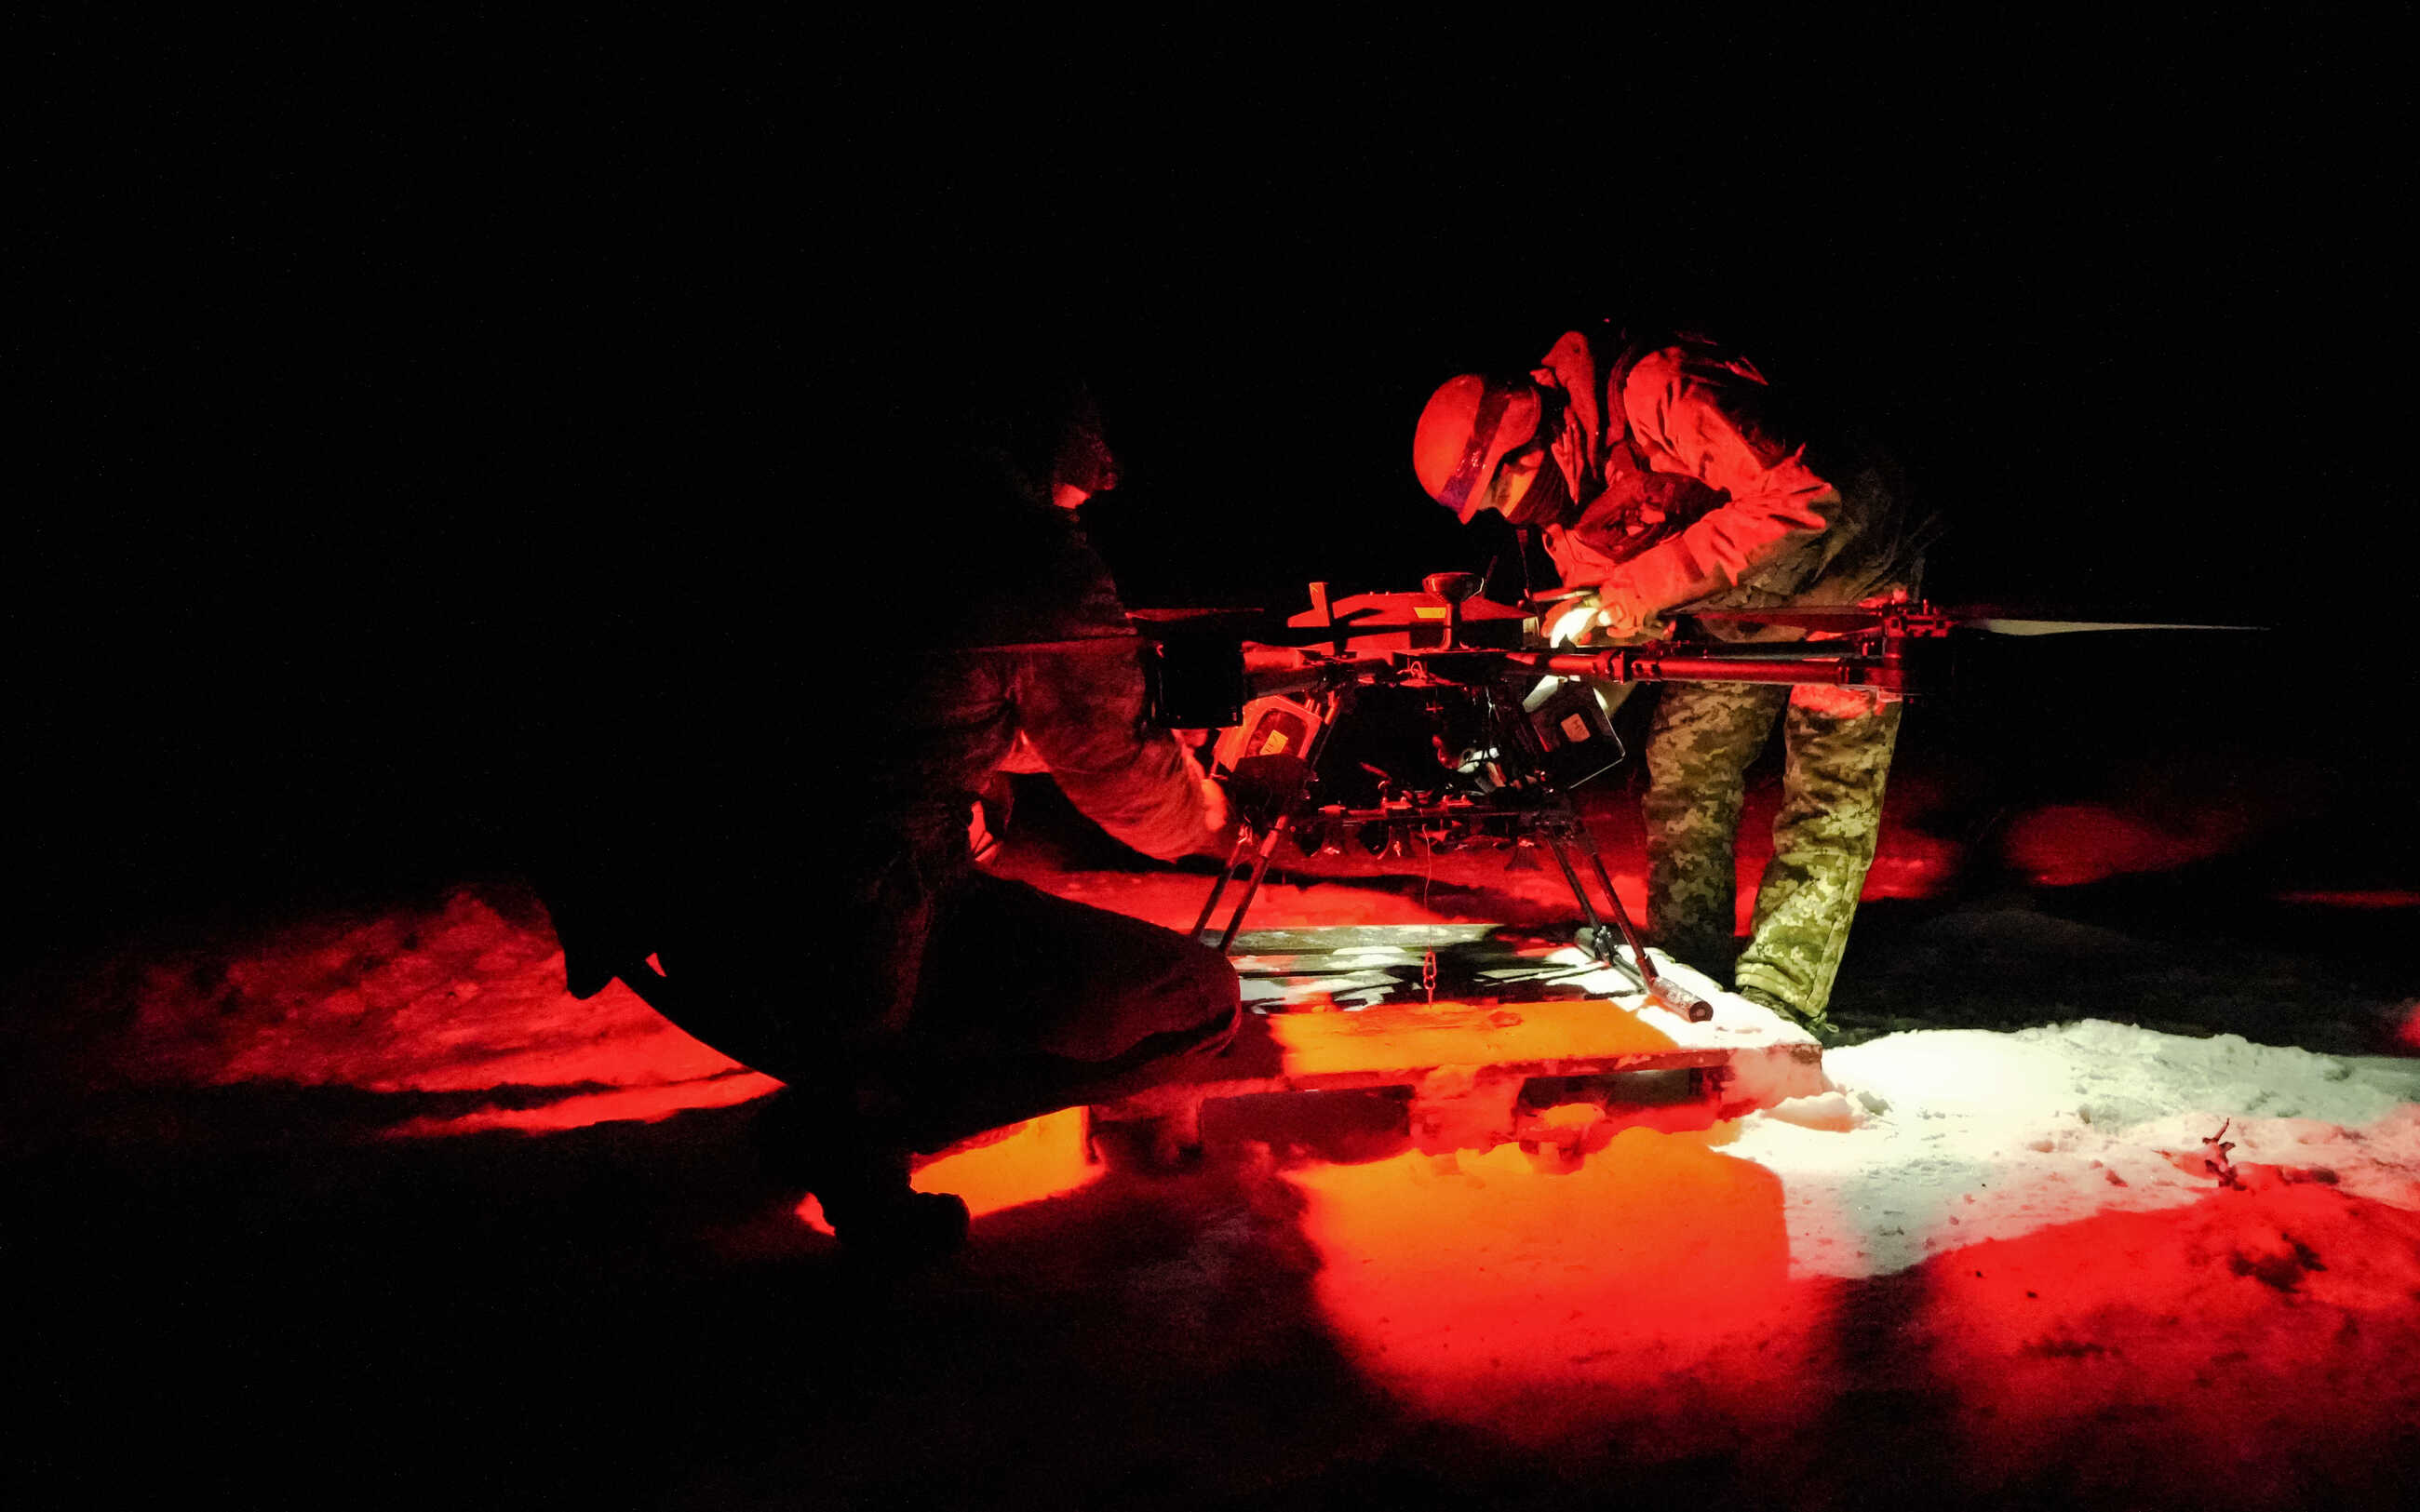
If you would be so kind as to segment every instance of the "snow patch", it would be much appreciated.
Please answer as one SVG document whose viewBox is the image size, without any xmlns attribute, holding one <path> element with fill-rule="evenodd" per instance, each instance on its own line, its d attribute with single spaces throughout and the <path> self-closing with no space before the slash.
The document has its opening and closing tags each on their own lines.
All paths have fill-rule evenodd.
<svg viewBox="0 0 2420 1512">
<path fill-rule="evenodd" d="M 1788 1099 L 1764 1111 L 1761 1117 L 1812 1130 L 1846 1133 L 1857 1126 L 1860 1120 L 1855 1107 L 1847 1096 L 1838 1090 Z"/>
<path fill-rule="evenodd" d="M 1827 1054 L 1824 1068 L 1838 1099 L 1804 1099 L 1745 1121 L 1730 1151 L 1779 1174 L 1788 1191 L 1793 1273 L 1864 1277 L 1908 1267 L 1947 1249 L 2029 1233 L 2105 1211 L 2155 1210 L 2193 1202 L 2218 1189 L 2219 1179 L 2194 1157 L 2225 1126 L 2235 1164 L 2267 1167 L 2263 1182 L 2320 1181 L 2398 1207 L 2420 1208 L 2420 1065 L 2381 1057 L 2346 1057 L 2250 1043 L 2232 1034 L 2198 1039 L 2093 1020 L 2009 1033 L 1955 1029 L 1899 1034 Z"/>
</svg>

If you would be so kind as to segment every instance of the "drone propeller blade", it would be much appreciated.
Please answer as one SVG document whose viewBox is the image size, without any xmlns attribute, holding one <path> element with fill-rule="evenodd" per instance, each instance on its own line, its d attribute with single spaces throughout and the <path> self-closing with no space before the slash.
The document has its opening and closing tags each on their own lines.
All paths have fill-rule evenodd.
<svg viewBox="0 0 2420 1512">
<path fill-rule="evenodd" d="M 2047 616 L 2039 611 L 2021 613 L 1995 607 L 1927 608 L 1918 604 L 1877 607 L 1858 606 L 1706 609 L 1683 612 L 1699 620 L 1785 625 L 1815 630 L 1848 632 L 1877 627 L 1894 614 L 1907 614 L 1962 628 L 2001 635 L 2026 636 L 2085 632 L 2163 630 L 2244 631 L 2262 629 L 2255 625 L 2122 621 L 2084 614 Z"/>
<path fill-rule="evenodd" d="M 2224 631 L 2237 632 L 2255 631 L 2265 627 L 2249 625 L 2165 623 L 2105 622 L 1987 617 L 1957 620 L 1959 627 L 1978 629 L 1994 634 L 2013 636 L 2036 636 L 2085 632 L 2171 630 Z"/>
<path fill-rule="evenodd" d="M 1906 607 L 1894 607 L 1891 610 L 1857 606 L 1683 610 L 1674 611 L 1698 620 L 1748 623 L 1825 630 L 1845 631 L 1880 626 L 1888 613 L 1903 611 Z"/>
</svg>

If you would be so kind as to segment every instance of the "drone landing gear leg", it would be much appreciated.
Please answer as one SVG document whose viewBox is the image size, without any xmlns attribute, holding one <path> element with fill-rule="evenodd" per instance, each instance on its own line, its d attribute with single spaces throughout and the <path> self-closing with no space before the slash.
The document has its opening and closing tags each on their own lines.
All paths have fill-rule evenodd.
<svg viewBox="0 0 2420 1512">
<path fill-rule="evenodd" d="M 1247 885 L 1216 945 L 1222 955 L 1229 949 L 1256 894 L 1280 841 L 1291 827 L 1291 813 L 1277 817 L 1256 849 Z M 1241 839 L 1194 928 L 1196 938 L 1205 930 L 1234 865 L 1249 841 L 1249 837 Z"/>
<path fill-rule="evenodd" d="M 1229 950 L 1264 878 L 1280 841 L 1291 830 L 1295 817 L 1309 801 L 1309 795 L 1327 737 L 1342 704 L 1342 694 L 1331 691 L 1322 702 L 1311 735 L 1300 757 L 1299 768 L 1258 843 L 1246 887 L 1215 947 L 1223 954 Z M 1191 932 L 1197 939 L 1205 932 L 1238 862 L 1251 844 L 1251 831 L 1247 827 L 1239 837 Z"/>
<path fill-rule="evenodd" d="M 1239 835 L 1190 933 L 1197 939 L 1207 928 L 1237 865 L 1241 863 L 1251 842 L 1249 830 L 1239 831 Z M 1232 926 L 1227 933 L 1231 936 L 1233 932 Z"/>
<path fill-rule="evenodd" d="M 1693 1022 L 1706 1022 L 1713 1017 L 1712 1006 L 1685 988 L 1657 975 L 1643 941 L 1629 917 L 1583 820 L 1575 817 L 1578 843 L 1610 905 L 1634 964 L 1632 972 L 1652 1001 Z M 1590 930 L 1589 949 L 1608 964 L 1619 964 L 1604 947 L 1605 926 L 1567 854 L 1573 839 L 1559 833 L 1549 833 L 1549 846 L 1581 906 Z"/>
<path fill-rule="evenodd" d="M 1559 833 L 1548 828 L 1545 834 L 1547 848 L 1563 874 L 1587 922 L 1584 932 L 1584 948 L 1611 964 L 1610 957 L 1600 948 L 1605 927 L 1603 919 L 1585 888 L 1568 853 L 1568 839 Z"/>
</svg>

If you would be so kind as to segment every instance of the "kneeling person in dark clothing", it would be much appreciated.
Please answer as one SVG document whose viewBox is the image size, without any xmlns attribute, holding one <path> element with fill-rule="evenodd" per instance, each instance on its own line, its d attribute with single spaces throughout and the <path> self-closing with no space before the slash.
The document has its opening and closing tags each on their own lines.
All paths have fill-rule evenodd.
<svg viewBox="0 0 2420 1512">
<path fill-rule="evenodd" d="M 951 446 L 923 451 L 927 520 L 949 555 L 914 583 L 915 623 L 854 644 L 768 636 L 749 651 L 749 684 L 783 695 L 718 701 L 644 779 L 613 774 L 653 815 L 644 834 L 581 833 L 544 883 L 576 995 L 597 993 L 615 975 L 697 1038 L 787 1085 L 764 1127 L 778 1167 L 814 1191 L 844 1241 L 929 1248 L 963 1234 L 964 1204 L 908 1191 L 908 1156 L 1016 1119 L 1138 1089 L 1225 1045 L 1238 1022 L 1239 986 L 1223 956 L 1187 936 L 980 872 L 969 855 L 968 804 L 1021 733 L 1077 806 L 1121 841 L 1162 860 L 1222 849 L 1225 798 L 1174 738 L 1146 722 L 1141 647 L 1071 507 L 1112 480 L 1081 390 L 1062 387 L 964 426 Z"/>
</svg>

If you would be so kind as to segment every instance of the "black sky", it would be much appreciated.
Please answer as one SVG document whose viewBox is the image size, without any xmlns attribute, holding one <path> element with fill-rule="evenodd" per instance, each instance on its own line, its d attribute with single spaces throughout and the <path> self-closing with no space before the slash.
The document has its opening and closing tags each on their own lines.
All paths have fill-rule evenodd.
<svg viewBox="0 0 2420 1512">
<path fill-rule="evenodd" d="M 2393 229 L 2411 183 L 2369 38 L 2291 27 L 2105 32 L 1539 40 L 1486 25 L 1326 49 L 1147 28 L 1123 39 L 861 37 L 798 23 L 700 44 L 664 23 L 338 22 L 310 36 L 195 40 L 88 26 L 43 50 L 27 230 L 33 445 L 12 598 L 19 789 L 43 795 L 28 850 L 76 887 L 124 875 L 294 865 L 329 827 L 384 838 L 474 799 L 498 692 L 540 677 L 527 630 L 613 611 L 694 552 L 914 579 L 915 458 L 866 460 L 818 417 L 823 386 L 983 361 L 1042 331 L 1093 371 L 1129 483 L 1095 512 L 1136 598 L 1271 602 L 1307 579 L 1413 576 L 1457 541 L 1409 480 L 1406 441 L 1421 398 L 1452 371 L 1526 363 L 1574 319 L 1681 318 L 1736 337 L 1771 373 L 1889 436 L 1953 524 L 1931 584 L 1945 598 L 2100 605 L 2288 628 L 2325 654 L 2246 668 L 2225 720 L 2376 728 L 2334 711 L 2412 686 L 2369 646 L 2407 620 L 2413 543 L 2396 393 L 2412 322 Z"/>
</svg>

